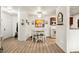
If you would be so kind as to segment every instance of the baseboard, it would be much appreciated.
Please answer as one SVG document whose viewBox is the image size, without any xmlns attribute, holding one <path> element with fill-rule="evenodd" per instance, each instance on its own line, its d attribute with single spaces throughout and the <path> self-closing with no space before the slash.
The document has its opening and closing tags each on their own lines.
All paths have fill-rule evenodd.
<svg viewBox="0 0 79 59">
<path fill-rule="evenodd" d="M 79 51 L 72 51 L 69 53 L 79 53 Z"/>
<path fill-rule="evenodd" d="M 56 42 L 56 46 L 61 49 L 63 53 L 67 53 L 59 46 Z"/>
<path fill-rule="evenodd" d="M 12 38 L 14 38 L 14 36 L 10 36 L 12 37 L 8 37 L 4 39 L 4 40 Z"/>
<path fill-rule="evenodd" d="M 57 39 L 52 37 L 51 37 L 53 39 Z"/>
<path fill-rule="evenodd" d="M 49 36 L 45 37 L 47 38 L 56 39 L 56 38 Z"/>
<path fill-rule="evenodd" d="M 4 52 L 3 51 L 2 42 L 2 37 L 0 37 L 0 53 Z"/>
<path fill-rule="evenodd" d="M 51 38 L 51 36 L 46 36 L 46 38 Z"/>
<path fill-rule="evenodd" d="M 0 53 L 4 52 L 3 51 L 3 47 L 0 48 Z"/>
<path fill-rule="evenodd" d="M 32 38 L 32 36 L 28 37 L 31 38 Z"/>
</svg>

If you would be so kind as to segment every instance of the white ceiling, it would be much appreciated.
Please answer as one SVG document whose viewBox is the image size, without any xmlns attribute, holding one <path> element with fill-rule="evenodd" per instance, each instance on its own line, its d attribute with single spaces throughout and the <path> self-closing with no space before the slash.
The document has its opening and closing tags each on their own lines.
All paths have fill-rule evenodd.
<svg viewBox="0 0 79 59">
<path fill-rule="evenodd" d="M 70 15 L 72 16 L 78 14 L 79 14 L 79 6 L 71 6 L 70 9 Z"/>
<path fill-rule="evenodd" d="M 23 11 L 30 15 L 35 15 L 35 13 L 39 8 L 40 7 L 42 12 L 44 12 L 46 16 L 47 15 L 56 15 L 56 6 L 18 6 L 16 7 L 12 7 L 17 10 L 19 7 L 20 11 Z"/>
<path fill-rule="evenodd" d="M 45 15 L 49 15 L 49 16 L 52 15 L 53 16 L 56 15 L 56 8 L 57 8 L 57 6 L 14 6 L 12 7 L 13 10 L 11 11 L 12 14 L 13 12 L 16 13 L 18 11 L 18 9 L 20 9 L 20 11 L 22 11 L 22 12 L 26 12 L 27 14 L 32 16 L 32 15 L 35 15 L 35 12 L 39 10 L 39 7 L 43 13 L 44 12 Z M 72 17 L 73 15 L 79 14 L 79 6 L 70 6 L 70 14 Z M 9 9 L 11 10 L 11 8 L 5 9 L 6 12 Z M 7 8 L 7 6 L 4 6 L 5 8 Z M 9 5 L 8 7 L 10 7 Z M 14 10 L 16 10 L 14 11 Z M 8 11 L 9 12 L 9 11 Z M 16 11 L 16 12 L 15 12 Z"/>
</svg>

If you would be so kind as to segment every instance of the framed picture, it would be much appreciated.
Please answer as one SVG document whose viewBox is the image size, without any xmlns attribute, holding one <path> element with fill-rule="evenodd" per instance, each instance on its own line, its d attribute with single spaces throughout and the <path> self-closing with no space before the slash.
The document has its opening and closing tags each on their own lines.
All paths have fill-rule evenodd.
<svg viewBox="0 0 79 59">
<path fill-rule="evenodd" d="M 21 24 L 22 25 L 24 25 L 24 19 L 22 19 Z"/>
<path fill-rule="evenodd" d="M 59 11 L 57 18 L 57 25 L 63 25 L 63 14 L 60 12 Z"/>
<path fill-rule="evenodd" d="M 37 28 L 44 27 L 44 20 L 40 19 L 36 19 L 35 22 L 35 27 Z"/>
<path fill-rule="evenodd" d="M 32 21 L 31 24 L 34 25 L 34 21 Z"/>
<path fill-rule="evenodd" d="M 32 25 L 34 25 L 34 22 L 32 22 Z"/>
<path fill-rule="evenodd" d="M 27 19 L 26 18 L 26 22 L 29 26 L 29 23 Z"/>
</svg>

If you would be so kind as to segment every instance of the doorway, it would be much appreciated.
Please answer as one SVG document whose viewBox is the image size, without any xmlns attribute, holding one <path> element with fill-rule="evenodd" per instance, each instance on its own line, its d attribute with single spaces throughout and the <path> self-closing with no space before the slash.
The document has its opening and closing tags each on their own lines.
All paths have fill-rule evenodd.
<svg viewBox="0 0 79 59">
<path fill-rule="evenodd" d="M 16 27 L 15 38 L 18 38 L 18 23 L 16 23 Z"/>
</svg>

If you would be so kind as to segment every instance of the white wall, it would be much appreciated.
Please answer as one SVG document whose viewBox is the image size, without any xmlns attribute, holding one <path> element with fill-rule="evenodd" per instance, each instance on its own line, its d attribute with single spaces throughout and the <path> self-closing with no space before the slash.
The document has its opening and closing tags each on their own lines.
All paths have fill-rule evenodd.
<svg viewBox="0 0 79 59">
<path fill-rule="evenodd" d="M 57 16 L 59 12 L 62 12 L 63 16 L 63 25 L 57 25 L 56 32 L 57 43 L 66 53 L 67 51 L 67 47 L 66 44 L 67 46 L 66 42 L 67 44 L 66 39 L 66 30 L 67 26 L 66 28 L 67 20 L 68 18 L 69 20 L 67 13 L 69 13 L 69 11 L 68 11 L 66 6 L 61 6 L 63 7 L 57 7 L 56 14 Z"/>
<path fill-rule="evenodd" d="M 69 29 L 69 25 L 67 28 L 68 28 L 67 33 L 67 37 L 68 43 L 67 41 L 68 47 L 68 52 L 74 52 L 79 51 L 79 29 Z M 77 22 L 77 19 L 79 19 L 79 14 L 72 16 L 74 17 L 74 21 Z M 76 26 L 74 27 L 78 28 Z M 74 24 L 76 25 L 78 24 Z"/>
<path fill-rule="evenodd" d="M 45 19 L 46 22 L 47 20 L 48 24 L 45 24 L 45 28 L 46 36 L 51 36 L 50 30 L 51 32 L 50 23 L 50 17 L 52 16 L 46 16 Z"/>
<path fill-rule="evenodd" d="M 3 11 L 3 10 L 1 10 L 1 35 L 2 35 L 3 39 L 8 38 L 8 37 L 12 37 L 14 35 L 15 27 L 14 23 L 16 23 L 17 19 L 15 16 Z M 14 22 L 15 21 L 15 22 Z"/>
<path fill-rule="evenodd" d="M 69 42 L 68 41 L 69 48 L 68 46 L 69 50 L 67 51 L 72 52 L 74 52 L 79 51 L 79 29 L 77 30 L 70 30 L 70 36 L 68 40 Z"/>
<path fill-rule="evenodd" d="M 27 13 L 23 12 L 19 12 L 18 15 L 19 15 L 18 18 L 19 23 L 18 26 L 18 31 L 19 29 L 18 34 L 18 40 L 22 41 L 26 41 L 27 38 L 31 36 L 31 27 L 29 23 L 29 26 L 26 22 L 26 18 L 29 22 L 29 19 L 27 15 Z M 22 19 L 24 19 L 24 25 L 21 25 Z"/>
</svg>

